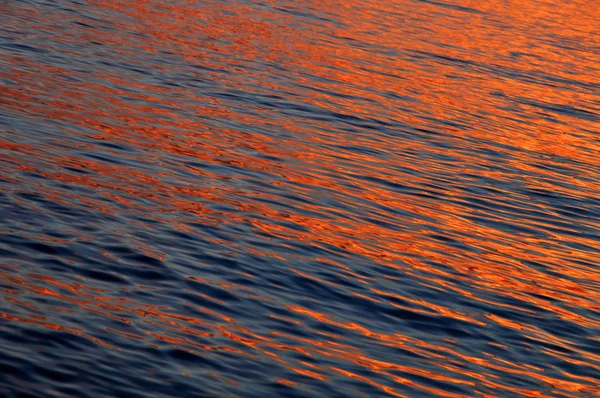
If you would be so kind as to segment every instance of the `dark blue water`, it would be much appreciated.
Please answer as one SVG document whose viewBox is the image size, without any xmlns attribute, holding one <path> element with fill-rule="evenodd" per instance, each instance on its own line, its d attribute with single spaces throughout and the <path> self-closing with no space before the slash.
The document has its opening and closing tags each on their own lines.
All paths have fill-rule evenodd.
<svg viewBox="0 0 600 398">
<path fill-rule="evenodd" d="M 84 1 L 0 1 L 0 397 L 592 397 L 600 395 L 600 37 L 600 16 L 592 2 L 439 0 L 351 1 Z"/>
</svg>

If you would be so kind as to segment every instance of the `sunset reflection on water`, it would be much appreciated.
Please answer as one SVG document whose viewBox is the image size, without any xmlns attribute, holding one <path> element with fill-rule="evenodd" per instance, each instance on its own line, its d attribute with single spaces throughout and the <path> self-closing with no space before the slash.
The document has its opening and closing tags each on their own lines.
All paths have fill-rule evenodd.
<svg viewBox="0 0 600 398">
<path fill-rule="evenodd" d="M 0 215 L 0 315 L 0 393 L 67 396 L 384 396 L 499 397 L 594 396 L 600 394 L 600 165 L 600 35 L 600 18 L 589 2 L 428 0 L 386 2 L 194 1 L 49 2 L 0 2 Z"/>
</svg>

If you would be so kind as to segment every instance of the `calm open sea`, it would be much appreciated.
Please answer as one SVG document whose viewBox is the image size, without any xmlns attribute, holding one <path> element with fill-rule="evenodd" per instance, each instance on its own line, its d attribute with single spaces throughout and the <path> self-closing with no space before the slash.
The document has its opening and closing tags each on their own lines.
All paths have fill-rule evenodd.
<svg viewBox="0 0 600 398">
<path fill-rule="evenodd" d="M 0 0 L 0 397 L 291 397 L 600 397 L 600 3 L 596 0 L 227 0 Z"/>
</svg>

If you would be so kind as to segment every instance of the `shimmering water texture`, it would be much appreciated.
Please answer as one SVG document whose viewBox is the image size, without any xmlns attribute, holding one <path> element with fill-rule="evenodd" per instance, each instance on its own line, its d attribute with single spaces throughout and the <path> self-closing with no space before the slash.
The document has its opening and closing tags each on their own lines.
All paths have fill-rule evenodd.
<svg viewBox="0 0 600 398">
<path fill-rule="evenodd" d="M 191 0 L 42 1 L 0 0 L 0 397 L 598 397 L 600 390 L 600 6 L 596 0 L 385 0 L 381 1 Z"/>
</svg>

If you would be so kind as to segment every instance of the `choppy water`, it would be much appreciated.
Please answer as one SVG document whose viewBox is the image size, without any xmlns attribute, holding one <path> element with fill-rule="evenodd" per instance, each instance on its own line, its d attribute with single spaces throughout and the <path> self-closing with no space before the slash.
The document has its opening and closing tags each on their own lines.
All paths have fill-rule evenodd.
<svg viewBox="0 0 600 398">
<path fill-rule="evenodd" d="M 0 396 L 152 397 L 430 397 L 592 397 L 600 394 L 600 6 L 595 1 L 523 0 L 409 0 L 383 1 L 189 0 L 41 1 L 3 0 L 0 9 Z"/>
</svg>

